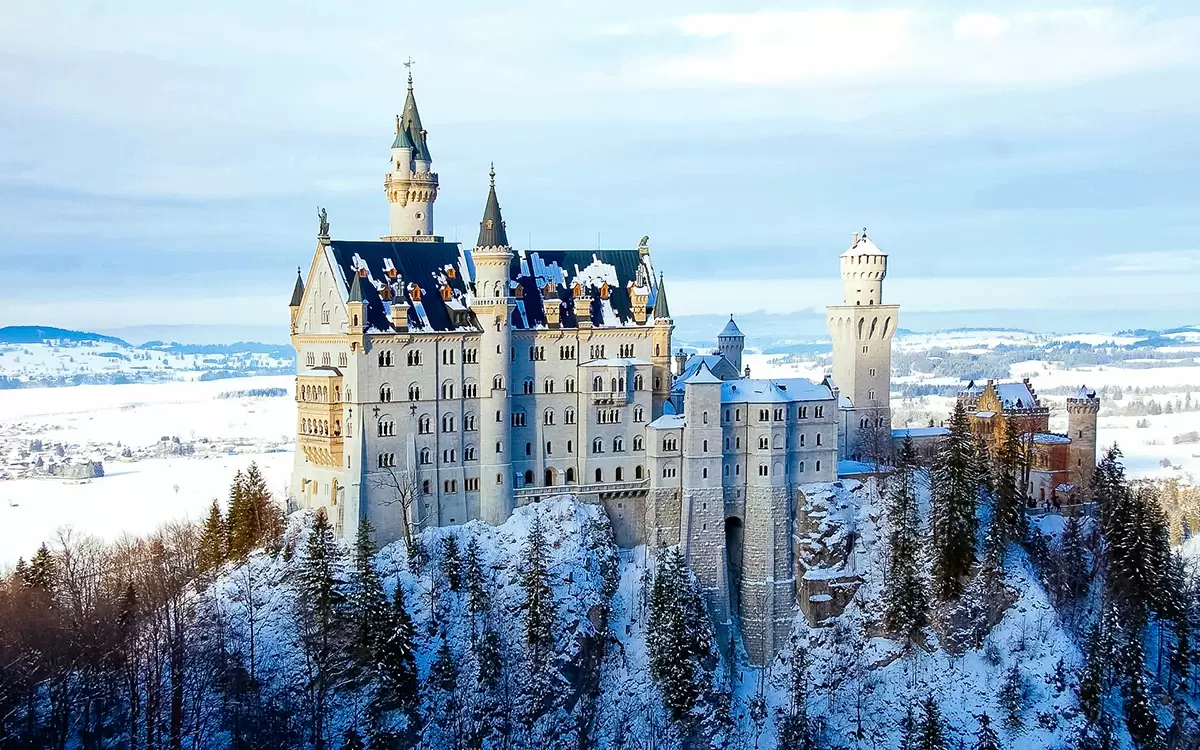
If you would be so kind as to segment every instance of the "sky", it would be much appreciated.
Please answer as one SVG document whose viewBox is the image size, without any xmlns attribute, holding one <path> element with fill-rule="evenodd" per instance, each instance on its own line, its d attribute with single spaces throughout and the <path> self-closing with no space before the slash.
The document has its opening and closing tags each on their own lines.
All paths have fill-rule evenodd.
<svg viewBox="0 0 1200 750">
<path fill-rule="evenodd" d="M 283 341 L 294 269 L 312 261 L 319 205 L 327 207 L 335 238 L 372 239 L 388 232 L 382 180 L 411 57 L 416 96 L 440 182 L 434 231 L 470 245 L 477 230 L 492 161 L 511 241 L 520 248 L 632 247 L 647 233 L 676 315 L 758 312 L 809 319 L 839 297 L 836 257 L 863 227 L 891 257 L 885 298 L 924 323 L 1096 327 L 1200 323 L 1200 6 L 1193 2 L 1137 3 L 999 2 L 860 3 L 564 2 L 372 2 L 8 0 L 0 21 L 0 325 L 37 324 L 110 331 L 146 331 L 178 326 L 200 337 L 250 332 Z"/>
</svg>

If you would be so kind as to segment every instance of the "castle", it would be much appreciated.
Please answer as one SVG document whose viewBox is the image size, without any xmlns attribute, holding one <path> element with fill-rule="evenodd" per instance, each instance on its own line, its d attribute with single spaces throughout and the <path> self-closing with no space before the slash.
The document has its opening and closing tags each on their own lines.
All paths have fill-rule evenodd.
<svg viewBox="0 0 1200 750">
<path fill-rule="evenodd" d="M 804 571 L 794 548 L 804 485 L 836 481 L 838 460 L 853 454 L 863 432 L 876 427 L 890 435 L 890 358 L 899 307 L 882 303 L 887 256 L 862 232 L 840 258 L 844 301 L 828 308 L 828 325 L 834 341 L 834 375 L 818 383 L 802 379 L 752 379 L 742 366 L 743 336 L 731 317 L 714 354 L 676 358 L 672 368 L 672 323 L 663 276 L 654 269 L 647 237 L 634 250 L 514 250 L 509 241 L 492 170 L 476 245 L 468 251 L 436 234 L 432 215 L 440 188 L 409 76 L 407 99 L 397 122 L 383 187 L 390 208 L 388 233 L 377 241 L 333 240 L 323 210 L 308 276 L 297 276 L 290 304 L 291 341 L 297 352 L 297 450 L 290 488 L 293 507 L 325 508 L 339 534 L 353 538 L 360 519 L 369 519 L 383 541 L 398 539 L 410 527 L 455 525 L 472 519 L 501 524 L 518 505 L 565 492 L 605 505 L 620 546 L 680 544 L 703 589 L 714 622 L 723 637 L 739 622 L 753 662 L 767 661 L 784 645 L 797 604 L 797 579 Z"/>
</svg>

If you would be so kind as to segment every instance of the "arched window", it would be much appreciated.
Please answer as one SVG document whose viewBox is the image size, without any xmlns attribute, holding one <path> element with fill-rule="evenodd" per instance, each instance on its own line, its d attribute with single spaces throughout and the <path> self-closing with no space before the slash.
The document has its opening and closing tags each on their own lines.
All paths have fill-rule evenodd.
<svg viewBox="0 0 1200 750">
<path fill-rule="evenodd" d="M 815 439 L 816 445 L 821 447 L 822 443 L 822 435 L 821 433 L 817 433 Z"/>
<path fill-rule="evenodd" d="M 633 451 L 639 451 L 644 450 L 644 443 L 643 436 L 639 435 L 635 435 L 633 439 Z"/>
<path fill-rule="evenodd" d="M 708 441 L 703 439 L 702 444 L 702 452 L 707 454 L 708 450 Z"/>
<path fill-rule="evenodd" d="M 624 445 L 622 437 L 615 437 L 613 440 L 613 452 L 624 452 Z"/>
<path fill-rule="evenodd" d="M 443 399 L 453 399 L 455 396 L 455 386 L 453 382 L 449 380 L 443 382 L 441 389 Z"/>
<path fill-rule="evenodd" d="M 472 413 L 468 413 L 464 415 L 464 431 L 474 431 L 477 429 L 476 424 L 476 416 Z"/>
<path fill-rule="evenodd" d="M 554 409 L 547 408 L 544 412 L 543 417 L 543 424 L 547 425 L 551 425 L 555 424 L 554 417 Z"/>
<path fill-rule="evenodd" d="M 418 421 L 418 434 L 427 434 L 431 433 L 431 419 L 429 415 L 425 414 L 426 415 L 421 415 Z"/>
<path fill-rule="evenodd" d="M 766 436 L 760 436 L 759 441 L 759 450 L 765 450 L 769 448 L 769 438 Z"/>
<path fill-rule="evenodd" d="M 419 401 L 421 398 L 421 390 L 419 384 L 413 383 L 408 386 L 408 401 Z"/>
<path fill-rule="evenodd" d="M 623 467 L 617 467 L 615 470 L 615 481 L 623 481 Z"/>
<path fill-rule="evenodd" d="M 502 453 L 502 443 L 500 442 L 496 442 L 495 445 L 495 452 L 498 453 Z"/>
<path fill-rule="evenodd" d="M 574 377 L 566 377 L 564 384 L 565 392 L 575 392 L 576 388 L 576 383 Z"/>
<path fill-rule="evenodd" d="M 573 483 L 576 481 L 575 474 L 575 469 L 572 467 L 568 467 L 565 472 L 565 481 L 568 483 Z"/>
<path fill-rule="evenodd" d="M 532 378 L 526 378 L 523 382 L 523 390 L 524 394 L 534 394 L 534 382 Z"/>
<path fill-rule="evenodd" d="M 422 483 L 422 492 L 425 496 L 431 494 L 431 480 L 425 479 Z"/>
<path fill-rule="evenodd" d="M 815 470 L 816 472 L 820 472 L 821 468 L 821 462 L 822 461 L 818 460 L 815 463 Z"/>
<path fill-rule="evenodd" d="M 469 445 L 464 448 L 464 461 L 471 461 L 476 460 L 477 456 L 475 446 Z"/>
<path fill-rule="evenodd" d="M 601 468 L 596 468 L 594 476 L 595 476 L 595 482 L 599 483 L 603 481 L 603 476 Z"/>
<path fill-rule="evenodd" d="M 451 433 L 455 432 L 455 416 L 447 414 L 442 416 L 442 433 Z"/>
<path fill-rule="evenodd" d="M 634 474 L 635 480 L 643 480 L 645 471 L 643 465 L 638 465 L 635 467 Z"/>
<path fill-rule="evenodd" d="M 592 452 L 595 454 L 604 453 L 603 440 L 600 438 L 595 438 L 592 445 Z"/>
<path fill-rule="evenodd" d="M 378 424 L 378 436 L 382 437 L 393 436 L 395 435 L 395 421 L 389 416 L 380 417 Z"/>
<path fill-rule="evenodd" d="M 504 384 L 503 377 L 498 374 L 494 376 L 492 386 L 493 390 L 501 390 L 504 388 Z"/>
<path fill-rule="evenodd" d="M 624 389 L 618 389 L 618 382 L 616 378 L 612 378 L 610 382 L 611 382 L 611 391 L 615 393 L 619 391 Z"/>
<path fill-rule="evenodd" d="M 800 447 L 805 447 L 806 443 L 806 435 L 802 433 L 801 433 L 799 437 L 799 443 Z"/>
<path fill-rule="evenodd" d="M 599 392 L 603 390 L 603 380 L 601 376 L 594 376 L 592 383 L 592 390 L 595 392 Z"/>
<path fill-rule="evenodd" d="M 418 366 L 422 363 L 420 350 L 409 350 L 407 353 L 407 364 L 410 366 Z"/>
<path fill-rule="evenodd" d="M 392 398 L 392 391 L 390 385 L 385 384 L 380 387 L 380 402 L 391 402 Z"/>
<path fill-rule="evenodd" d="M 708 468 L 704 467 L 706 468 L 702 468 L 702 478 L 707 479 L 708 477 Z"/>
<path fill-rule="evenodd" d="M 644 409 L 640 406 L 636 406 L 633 412 L 634 416 L 633 421 L 636 422 L 644 422 Z"/>
<path fill-rule="evenodd" d="M 576 413 L 574 408 L 569 407 L 564 410 L 564 424 L 576 424 Z"/>
<path fill-rule="evenodd" d="M 523 475 L 524 485 L 528 486 L 533 484 L 534 480 L 534 474 L 532 470 L 526 470 Z"/>
<path fill-rule="evenodd" d="M 472 380 L 466 380 L 463 385 L 464 392 L 463 393 L 464 398 L 473 399 L 478 397 L 478 385 Z"/>
<path fill-rule="evenodd" d="M 431 463 L 431 452 L 429 448 L 421 448 L 419 455 L 419 462 L 423 465 L 427 465 Z"/>
<path fill-rule="evenodd" d="M 663 441 L 663 451 L 673 451 L 677 450 L 677 441 L 675 437 L 671 436 L 666 436 Z"/>
<path fill-rule="evenodd" d="M 803 474 L 805 470 L 805 462 L 800 460 L 799 465 L 799 473 Z"/>
<path fill-rule="evenodd" d="M 555 392 L 555 387 L 554 382 L 552 378 L 546 378 L 543 385 L 544 393 L 550 394 Z"/>
<path fill-rule="evenodd" d="M 636 374 L 634 378 L 634 391 L 640 391 L 644 389 L 644 380 L 642 374 Z"/>
<path fill-rule="evenodd" d="M 526 426 L 527 422 L 526 412 L 522 409 L 516 409 L 511 414 L 511 424 L 515 427 L 522 427 Z"/>
</svg>

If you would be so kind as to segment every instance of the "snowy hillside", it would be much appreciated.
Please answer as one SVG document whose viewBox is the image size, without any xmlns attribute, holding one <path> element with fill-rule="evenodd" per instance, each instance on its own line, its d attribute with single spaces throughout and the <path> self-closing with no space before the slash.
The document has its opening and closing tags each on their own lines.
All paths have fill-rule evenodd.
<svg viewBox="0 0 1200 750">
<path fill-rule="evenodd" d="M 160 382 L 183 380 L 202 380 L 250 375 L 282 374 L 294 371 L 294 356 L 290 347 L 247 343 L 227 345 L 185 345 L 176 343 L 150 342 L 136 347 L 116 338 L 56 329 L 17 329 L 0 329 L 0 388 L 116 383 Z"/>
</svg>

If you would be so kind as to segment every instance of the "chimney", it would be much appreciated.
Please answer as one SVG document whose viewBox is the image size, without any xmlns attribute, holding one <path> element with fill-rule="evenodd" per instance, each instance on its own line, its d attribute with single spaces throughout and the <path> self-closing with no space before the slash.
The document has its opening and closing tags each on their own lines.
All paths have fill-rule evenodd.
<svg viewBox="0 0 1200 750">
<path fill-rule="evenodd" d="M 577 328 L 592 328 L 593 324 L 590 317 L 591 298 L 583 293 L 582 287 L 577 283 L 573 288 L 573 296 L 574 312 L 577 323 Z"/>
<path fill-rule="evenodd" d="M 859 239 L 859 234 L 856 230 L 852 235 L 852 243 L 851 247 L 857 246 Z"/>
<path fill-rule="evenodd" d="M 682 375 L 685 368 L 688 357 L 684 350 L 680 349 L 675 353 L 674 357 L 676 368 L 676 375 Z"/>
</svg>

